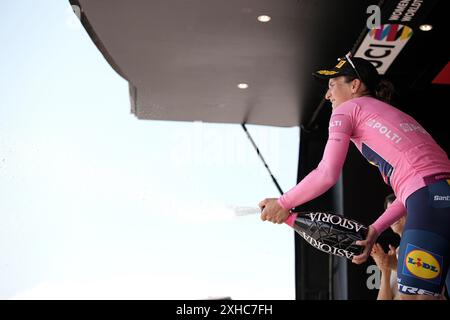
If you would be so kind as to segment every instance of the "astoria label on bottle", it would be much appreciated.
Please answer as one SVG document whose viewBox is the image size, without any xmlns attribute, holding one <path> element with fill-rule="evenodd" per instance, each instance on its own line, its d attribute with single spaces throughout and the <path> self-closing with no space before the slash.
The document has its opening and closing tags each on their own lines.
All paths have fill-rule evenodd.
<svg viewBox="0 0 450 320">
<path fill-rule="evenodd" d="M 356 241 L 365 239 L 367 234 L 368 228 L 364 225 L 354 220 L 346 218 L 340 215 L 322 212 L 297 212 L 291 214 L 285 222 L 296 230 L 295 231 L 314 247 L 324 252 L 352 260 L 353 256 L 362 254 L 363 247 L 355 244 Z"/>
</svg>

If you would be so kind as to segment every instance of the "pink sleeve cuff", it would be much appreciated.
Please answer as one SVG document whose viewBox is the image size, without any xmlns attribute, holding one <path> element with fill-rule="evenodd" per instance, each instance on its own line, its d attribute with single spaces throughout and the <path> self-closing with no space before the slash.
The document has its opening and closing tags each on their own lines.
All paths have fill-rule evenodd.
<svg viewBox="0 0 450 320">
<path fill-rule="evenodd" d="M 380 234 L 385 230 L 391 226 L 394 222 L 398 220 L 406 214 L 406 209 L 400 200 L 396 199 L 372 225 L 372 227 Z"/>
<path fill-rule="evenodd" d="M 278 203 L 283 209 L 290 210 L 292 209 L 285 201 L 283 196 L 281 196 L 277 201 Z"/>
</svg>

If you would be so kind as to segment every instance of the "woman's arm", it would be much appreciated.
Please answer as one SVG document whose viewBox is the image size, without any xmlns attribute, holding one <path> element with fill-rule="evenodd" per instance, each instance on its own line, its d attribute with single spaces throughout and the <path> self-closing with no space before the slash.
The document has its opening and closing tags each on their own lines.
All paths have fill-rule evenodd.
<svg viewBox="0 0 450 320">
<path fill-rule="evenodd" d="M 395 248 L 389 244 L 389 250 L 387 255 L 380 244 L 376 243 L 373 247 L 370 254 L 374 260 L 381 272 L 381 281 L 379 290 L 377 300 L 394 300 L 394 293 L 390 282 L 392 271 L 396 269 L 397 264 L 396 253 Z"/>
<path fill-rule="evenodd" d="M 328 140 L 324 150 L 323 156 L 317 168 L 312 171 L 292 189 L 285 193 L 279 199 L 265 199 L 259 203 L 260 208 L 263 209 L 261 219 L 277 223 L 282 223 L 287 216 L 292 208 L 307 202 L 317 197 L 322 194 L 335 184 L 338 179 L 346 157 L 352 131 L 352 126 L 349 116 L 341 114 L 331 115 Z"/>
<path fill-rule="evenodd" d="M 377 300 L 393 300 L 393 293 L 390 284 L 391 271 L 390 269 L 386 269 L 382 271 L 381 272 L 381 281 L 379 290 L 377 298 Z"/>
<path fill-rule="evenodd" d="M 385 230 L 396 221 L 398 220 L 405 215 L 406 215 L 406 209 L 400 200 L 397 198 L 384 212 L 372 225 L 376 230 L 379 234 Z"/>
<path fill-rule="evenodd" d="M 321 195 L 334 185 L 338 179 L 347 155 L 350 139 L 350 135 L 342 132 L 332 132 L 331 130 L 324 152 L 322 159 L 317 168 L 312 171 L 299 183 L 293 188 L 284 194 L 279 198 L 278 203 L 285 209 L 290 209 L 307 202 Z"/>
</svg>

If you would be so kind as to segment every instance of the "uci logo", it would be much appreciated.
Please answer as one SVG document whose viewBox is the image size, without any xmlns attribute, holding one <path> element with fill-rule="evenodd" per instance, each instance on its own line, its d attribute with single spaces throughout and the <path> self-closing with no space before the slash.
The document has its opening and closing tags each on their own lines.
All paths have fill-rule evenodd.
<svg viewBox="0 0 450 320">
<path fill-rule="evenodd" d="M 364 58 L 372 63 L 377 69 L 380 74 L 384 74 L 388 69 L 403 48 L 412 36 L 413 34 L 413 29 L 405 25 L 397 24 L 383 24 L 369 30 L 354 56 Z"/>
<path fill-rule="evenodd" d="M 412 273 L 413 275 L 423 279 L 433 279 L 439 276 L 441 271 L 441 268 L 439 263 L 434 256 L 425 251 L 419 250 L 411 250 L 406 256 L 405 260 L 408 271 Z"/>
</svg>

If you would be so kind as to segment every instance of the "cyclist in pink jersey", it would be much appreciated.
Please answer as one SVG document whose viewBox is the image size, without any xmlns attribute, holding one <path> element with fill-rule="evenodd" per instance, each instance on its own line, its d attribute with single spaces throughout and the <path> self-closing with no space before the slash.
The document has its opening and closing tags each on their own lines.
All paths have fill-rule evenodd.
<svg viewBox="0 0 450 320">
<path fill-rule="evenodd" d="M 328 80 L 328 89 L 325 98 L 330 101 L 333 109 L 329 124 L 329 135 L 322 159 L 318 166 L 293 188 L 278 198 L 265 199 L 258 204 L 262 210 L 261 219 L 277 223 L 283 223 L 289 215 L 291 209 L 315 198 L 324 193 L 337 182 L 351 141 L 370 163 L 378 167 L 385 183 L 392 187 L 397 199 L 370 225 L 366 239 L 356 243 L 364 247 L 363 253 L 353 258 L 353 263 L 360 264 L 366 261 L 379 234 L 400 218 L 406 215 L 406 223 L 399 251 L 397 277 L 399 290 L 402 299 L 437 299 L 442 291 L 449 267 L 450 251 L 450 162 L 445 152 L 415 119 L 384 101 L 389 94 L 389 89 L 380 78 L 376 68 L 367 60 L 360 58 L 352 58 L 348 53 L 334 68 L 318 71 L 313 74 L 318 78 Z"/>
</svg>

